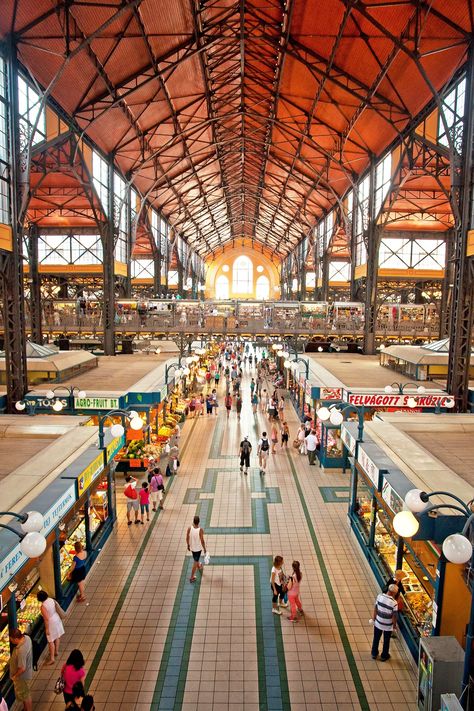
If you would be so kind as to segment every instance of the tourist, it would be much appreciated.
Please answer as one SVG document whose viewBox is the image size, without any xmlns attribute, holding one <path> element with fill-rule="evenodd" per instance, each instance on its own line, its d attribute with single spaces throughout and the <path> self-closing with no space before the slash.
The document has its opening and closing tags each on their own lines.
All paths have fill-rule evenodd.
<svg viewBox="0 0 474 711">
<path fill-rule="evenodd" d="M 138 493 L 136 489 L 137 479 L 127 474 L 125 478 L 126 485 L 123 492 L 127 503 L 127 510 L 126 517 L 127 515 L 128 526 L 132 525 L 131 514 L 134 513 L 135 524 L 139 523 L 138 519 L 139 509 Z"/>
<path fill-rule="evenodd" d="M 273 614 L 281 615 L 282 613 L 279 607 L 286 607 L 287 605 L 284 601 L 284 592 L 282 583 L 283 571 L 282 573 L 283 557 L 281 556 L 275 556 L 272 567 L 270 580 L 272 592 L 272 610 Z"/>
<path fill-rule="evenodd" d="M 55 657 L 59 655 L 60 638 L 64 635 L 64 629 L 62 621 L 65 617 L 65 613 L 54 598 L 49 597 L 48 593 L 44 590 L 40 590 L 37 594 L 37 599 L 41 604 L 41 614 L 43 618 L 45 626 L 46 638 L 48 643 L 50 658 L 46 665 L 53 665 L 55 661 Z"/>
<path fill-rule="evenodd" d="M 72 699 L 66 703 L 66 710 L 76 711 L 80 711 L 84 697 L 85 697 L 85 691 L 83 683 L 80 681 L 74 684 L 72 688 L 72 694 L 71 692 Z"/>
<path fill-rule="evenodd" d="M 232 397 L 229 391 L 227 391 L 225 398 L 225 406 L 227 414 L 227 419 L 229 418 L 231 409 L 232 407 Z"/>
<path fill-rule="evenodd" d="M 260 403 L 261 407 L 261 411 L 262 413 L 266 413 L 267 412 L 268 404 L 268 394 L 266 389 L 264 389 L 261 396 L 261 400 Z"/>
<path fill-rule="evenodd" d="M 206 411 L 207 415 L 211 415 L 212 413 L 213 405 L 213 401 L 212 396 L 209 392 L 206 397 Z"/>
<path fill-rule="evenodd" d="M 275 447 L 278 442 L 278 431 L 277 426 L 275 422 L 273 422 L 271 428 L 271 434 L 270 434 L 272 446 L 271 449 L 271 453 L 274 454 L 276 453 Z"/>
<path fill-rule="evenodd" d="M 155 468 L 153 474 L 149 479 L 150 489 L 150 498 L 152 505 L 152 511 L 155 512 L 157 511 L 157 503 L 159 508 L 163 510 L 164 482 L 163 477 L 159 468 Z"/>
<path fill-rule="evenodd" d="M 281 446 L 282 448 L 286 448 L 288 447 L 289 435 L 289 427 L 286 421 L 284 421 L 281 426 Z"/>
<path fill-rule="evenodd" d="M 257 376 L 256 383 L 256 391 L 258 396 L 261 397 L 262 385 L 263 383 L 262 378 L 259 371 Z"/>
<path fill-rule="evenodd" d="M 24 711 L 32 711 L 31 682 L 33 674 L 33 647 L 31 638 L 16 628 L 11 630 L 9 636 L 10 642 L 14 648 L 11 654 L 9 666 L 9 671 L 10 679 L 13 684 L 15 697 L 17 702 L 22 703 Z"/>
<path fill-rule="evenodd" d="M 240 394 L 237 394 L 235 402 L 236 406 L 237 418 L 239 422 L 241 417 L 242 403 L 242 399 Z"/>
<path fill-rule="evenodd" d="M 315 430 L 313 428 L 305 438 L 306 449 L 307 451 L 309 463 L 311 465 L 315 465 L 316 457 L 316 453 L 318 445 L 318 441 L 317 439 Z"/>
<path fill-rule="evenodd" d="M 84 593 L 84 589 L 86 573 L 86 566 L 87 552 L 83 547 L 81 541 L 76 541 L 74 544 L 75 553 L 72 566 L 69 572 L 69 579 L 78 586 L 78 594 L 76 598 L 77 602 L 84 602 L 86 599 Z"/>
<path fill-rule="evenodd" d="M 196 398 L 194 397 L 192 397 L 189 403 L 189 415 L 190 419 L 193 419 L 195 415 L 196 407 Z"/>
<path fill-rule="evenodd" d="M 255 391 L 252 395 L 251 399 L 252 409 L 255 416 L 257 413 L 258 403 L 259 401 L 258 396 L 256 392 Z"/>
<path fill-rule="evenodd" d="M 204 566 L 200 562 L 201 553 L 206 554 L 206 547 L 204 537 L 204 531 L 200 526 L 200 520 L 199 516 L 194 516 L 193 523 L 187 530 L 186 538 L 187 548 L 192 554 L 193 560 L 193 565 L 190 580 L 191 583 L 195 582 L 196 578 L 195 574 L 198 569 L 202 572 Z"/>
<path fill-rule="evenodd" d="M 293 561 L 292 566 L 293 571 L 288 580 L 287 586 L 288 594 L 288 599 L 290 606 L 290 614 L 289 621 L 294 622 L 296 618 L 296 612 L 302 615 L 303 611 L 302 605 L 299 594 L 300 590 L 300 583 L 302 579 L 302 575 L 299 561 Z"/>
<path fill-rule="evenodd" d="M 84 667 L 84 659 L 81 651 L 77 649 L 73 649 L 61 670 L 61 675 L 64 681 L 64 688 L 63 693 L 66 704 L 74 700 L 73 691 L 73 687 L 78 683 L 83 683 L 82 681 L 85 677 L 86 673 Z"/>
<path fill-rule="evenodd" d="M 248 470 L 250 466 L 250 457 L 252 446 L 249 441 L 248 435 L 243 438 L 240 444 L 240 448 L 239 452 L 240 456 L 240 472 L 244 471 L 245 475 L 248 475 Z"/>
<path fill-rule="evenodd" d="M 258 440 L 257 449 L 257 453 L 259 460 L 260 474 L 265 475 L 267 466 L 270 447 L 267 434 L 266 432 L 262 432 L 262 437 Z"/>
<path fill-rule="evenodd" d="M 251 397 L 253 396 L 256 386 L 256 384 L 254 378 L 252 378 L 251 381 L 250 385 L 250 389 Z"/>
<path fill-rule="evenodd" d="M 140 490 L 139 491 L 140 513 L 141 524 L 144 525 L 144 515 L 146 511 L 147 522 L 149 519 L 149 511 L 150 495 L 148 489 L 148 482 L 143 482 Z"/>
<path fill-rule="evenodd" d="M 278 402 L 278 413 L 280 421 L 284 421 L 285 404 L 285 400 L 283 394 Z"/>
<path fill-rule="evenodd" d="M 201 396 L 196 398 L 196 417 L 203 416 L 204 414 L 204 406 L 205 402 L 204 397 L 202 394 Z"/>
<path fill-rule="evenodd" d="M 179 466 L 179 449 L 177 444 L 173 444 L 170 449 L 168 456 L 168 460 L 170 468 L 171 468 L 173 473 L 176 473 Z"/>
<path fill-rule="evenodd" d="M 302 422 L 302 425 L 301 423 L 297 432 L 296 439 L 298 441 L 299 445 L 299 453 L 302 454 L 307 454 L 306 448 L 306 444 L 305 440 L 306 436 L 306 432 L 304 424 Z"/>
<path fill-rule="evenodd" d="M 218 370 L 216 370 L 214 377 L 214 379 L 216 387 L 218 387 L 220 379 L 220 374 Z"/>
<path fill-rule="evenodd" d="M 373 612 L 372 620 L 374 625 L 374 629 L 373 642 L 371 652 L 372 659 L 378 658 L 380 640 L 383 634 L 383 646 L 380 661 L 386 661 L 390 658 L 389 649 L 392 632 L 396 630 L 398 611 L 398 604 L 395 598 L 398 592 L 398 586 L 393 584 L 388 587 L 387 593 L 381 593 L 377 596 Z"/>
<path fill-rule="evenodd" d="M 218 414 L 218 404 L 217 393 L 216 389 L 213 389 L 212 392 L 211 396 L 212 400 L 212 407 L 216 417 Z"/>
</svg>

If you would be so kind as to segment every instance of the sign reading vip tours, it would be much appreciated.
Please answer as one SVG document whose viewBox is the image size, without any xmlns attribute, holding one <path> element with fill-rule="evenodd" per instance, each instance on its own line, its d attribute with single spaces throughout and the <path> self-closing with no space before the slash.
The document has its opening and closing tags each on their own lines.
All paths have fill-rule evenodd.
<svg viewBox="0 0 474 711">
<path fill-rule="evenodd" d="M 83 397 L 85 398 L 74 397 L 74 405 L 76 409 L 89 410 L 106 410 L 119 409 L 119 398 Z"/>
<path fill-rule="evenodd" d="M 375 407 L 409 408 L 409 400 L 416 399 L 416 408 L 447 408 L 452 407 L 453 397 L 446 394 L 427 394 L 419 395 L 416 393 L 394 394 L 378 393 L 350 393 L 348 396 L 348 402 L 356 406 Z"/>
</svg>

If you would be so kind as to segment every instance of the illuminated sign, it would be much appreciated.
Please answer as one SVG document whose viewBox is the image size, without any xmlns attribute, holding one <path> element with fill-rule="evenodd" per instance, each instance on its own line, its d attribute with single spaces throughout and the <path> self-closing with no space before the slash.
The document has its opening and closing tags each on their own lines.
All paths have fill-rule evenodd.
<svg viewBox="0 0 474 711">
<path fill-rule="evenodd" d="M 74 397 L 74 405 L 76 409 L 89 410 L 106 410 L 119 409 L 119 398 L 93 397 L 83 397 L 85 398 Z"/>
<path fill-rule="evenodd" d="M 368 407 L 409 408 L 409 401 L 416 400 L 415 408 L 447 408 L 452 407 L 453 397 L 446 394 L 426 394 L 420 395 L 416 393 L 395 394 L 377 393 L 350 393 L 348 396 L 348 402 L 354 405 Z"/>
<path fill-rule="evenodd" d="M 100 453 L 79 476 L 77 480 L 78 496 L 80 497 L 85 490 L 87 490 L 104 469 L 104 461 L 103 452 L 101 451 Z"/>
</svg>

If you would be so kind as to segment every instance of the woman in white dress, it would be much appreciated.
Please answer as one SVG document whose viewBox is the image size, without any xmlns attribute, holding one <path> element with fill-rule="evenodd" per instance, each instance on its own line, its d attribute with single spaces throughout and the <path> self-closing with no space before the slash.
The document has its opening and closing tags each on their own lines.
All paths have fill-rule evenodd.
<svg viewBox="0 0 474 711">
<path fill-rule="evenodd" d="M 60 638 L 64 633 L 64 629 L 62 619 L 64 616 L 64 612 L 55 599 L 49 597 L 46 591 L 40 590 L 37 595 L 38 602 L 41 602 L 41 613 L 45 624 L 46 636 L 48 643 L 50 656 L 50 660 L 45 664 L 53 665 L 55 661 L 55 657 L 59 655 L 59 648 Z"/>
</svg>

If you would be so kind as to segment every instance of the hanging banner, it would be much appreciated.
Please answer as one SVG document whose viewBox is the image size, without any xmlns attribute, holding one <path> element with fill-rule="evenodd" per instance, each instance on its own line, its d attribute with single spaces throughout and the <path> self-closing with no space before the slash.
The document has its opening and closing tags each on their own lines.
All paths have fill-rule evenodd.
<svg viewBox="0 0 474 711">
<path fill-rule="evenodd" d="M 426 394 L 420 395 L 416 393 L 395 394 L 377 393 L 352 393 L 348 394 L 348 402 L 356 406 L 373 407 L 400 408 L 409 408 L 408 401 L 414 399 L 416 402 L 416 408 L 448 408 L 452 407 L 453 397 L 446 394 Z"/>
</svg>

